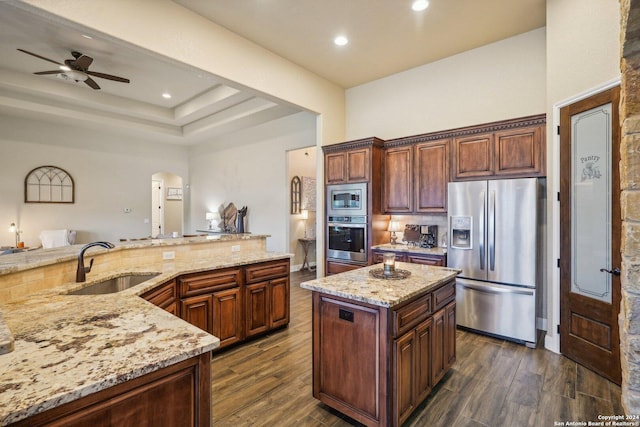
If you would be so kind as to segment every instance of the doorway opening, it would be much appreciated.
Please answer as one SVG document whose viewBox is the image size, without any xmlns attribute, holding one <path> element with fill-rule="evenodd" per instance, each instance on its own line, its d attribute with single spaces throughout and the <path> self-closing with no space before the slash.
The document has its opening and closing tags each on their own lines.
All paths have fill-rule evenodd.
<svg viewBox="0 0 640 427">
<path fill-rule="evenodd" d="M 317 231 L 316 216 L 316 187 L 317 167 L 316 162 L 317 148 L 314 146 L 305 148 L 287 151 L 288 179 L 287 195 L 289 193 L 289 228 L 288 251 L 294 254 L 292 261 L 292 270 L 313 270 L 316 263 L 316 235 Z M 293 187 L 291 182 L 296 183 Z"/>
<path fill-rule="evenodd" d="M 166 237 L 171 236 L 175 233 L 182 236 L 183 232 L 184 207 L 183 200 L 183 178 L 175 174 L 168 172 L 160 172 L 152 174 L 151 189 L 151 237 Z"/>
</svg>

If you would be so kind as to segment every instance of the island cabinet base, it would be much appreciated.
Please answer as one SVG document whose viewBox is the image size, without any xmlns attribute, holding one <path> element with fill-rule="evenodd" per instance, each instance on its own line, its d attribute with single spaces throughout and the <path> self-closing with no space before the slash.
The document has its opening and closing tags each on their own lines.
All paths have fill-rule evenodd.
<svg viewBox="0 0 640 427">
<path fill-rule="evenodd" d="M 16 426 L 61 426 L 68 427 L 146 426 L 187 427 L 211 426 L 211 352 L 200 355 L 79 399 L 33 416 L 16 423 Z"/>
<path fill-rule="evenodd" d="M 400 426 L 428 396 L 432 389 L 443 377 L 455 361 L 455 279 L 395 307 L 388 308 L 314 291 L 313 296 L 313 394 L 316 399 L 367 426 Z"/>
</svg>

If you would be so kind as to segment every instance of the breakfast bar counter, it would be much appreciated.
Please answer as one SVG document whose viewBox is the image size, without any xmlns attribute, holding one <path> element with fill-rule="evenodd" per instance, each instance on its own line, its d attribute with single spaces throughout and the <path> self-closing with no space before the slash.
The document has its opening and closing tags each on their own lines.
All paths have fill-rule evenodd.
<svg viewBox="0 0 640 427">
<path fill-rule="evenodd" d="M 302 283 L 301 287 L 313 291 L 313 394 L 315 398 L 367 426 L 400 426 L 430 393 L 434 385 L 438 383 L 455 361 L 455 278 L 459 270 L 400 262 L 395 264 L 396 269 L 411 274 L 405 279 L 388 279 L 372 277 L 371 270 L 381 270 L 382 263 Z"/>
<path fill-rule="evenodd" d="M 0 354 L 0 424 L 35 425 L 35 421 L 63 420 L 64 425 L 74 425 L 78 422 L 117 425 L 125 416 L 130 424 L 139 416 L 150 425 L 170 425 L 179 418 L 181 422 L 190 419 L 197 425 L 209 425 L 211 421 L 210 366 L 211 351 L 221 345 L 218 338 L 141 298 L 163 284 L 175 282 L 178 276 L 240 266 L 289 260 L 290 254 L 266 252 L 263 238 L 238 250 L 236 238 L 229 241 L 230 246 L 210 240 L 153 242 L 123 245 L 112 251 L 99 249 L 87 254 L 87 258 L 95 256 L 94 272 L 87 273 L 87 283 L 76 283 L 67 263 L 73 253 L 77 254 L 81 245 L 33 255 L 36 265 L 20 264 L 3 266 L 0 271 L 5 298 L 0 303 L 3 339 L 11 338 L 11 345 L 5 343 L 4 354 Z M 70 295 L 72 291 L 124 273 L 156 273 L 146 281 L 120 292 L 100 295 Z M 40 289 L 19 295 L 7 292 L 7 284 L 29 281 L 40 269 L 60 268 L 59 275 L 39 273 Z M 139 415 L 127 410 L 145 408 Z M 55 411 L 66 407 L 71 408 L 63 414 Z M 99 400 L 93 396 L 104 396 L 107 400 Z M 143 393 L 151 389 L 150 397 Z M 169 249 L 171 256 L 163 255 Z"/>
</svg>

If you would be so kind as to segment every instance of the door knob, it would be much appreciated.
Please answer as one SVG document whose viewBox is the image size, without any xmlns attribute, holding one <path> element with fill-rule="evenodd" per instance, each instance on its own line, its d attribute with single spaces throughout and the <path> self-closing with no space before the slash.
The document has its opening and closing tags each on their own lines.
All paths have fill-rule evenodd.
<svg viewBox="0 0 640 427">
<path fill-rule="evenodd" d="M 601 268 L 600 271 L 615 275 L 616 276 L 620 276 L 621 272 L 619 268 L 616 267 L 615 269 L 609 270 L 605 268 Z"/>
</svg>

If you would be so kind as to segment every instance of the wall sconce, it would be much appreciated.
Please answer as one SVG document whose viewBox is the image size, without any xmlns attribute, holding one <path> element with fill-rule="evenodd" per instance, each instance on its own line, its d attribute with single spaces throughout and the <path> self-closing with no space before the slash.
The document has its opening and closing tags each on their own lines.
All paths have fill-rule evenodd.
<svg viewBox="0 0 640 427">
<path fill-rule="evenodd" d="M 8 232 L 15 233 L 15 248 L 17 248 L 19 247 L 19 243 L 23 243 L 19 241 L 20 239 L 20 235 L 21 231 L 17 229 L 17 228 L 16 224 L 12 222 L 10 225 L 9 230 L 10 231 Z"/>
<path fill-rule="evenodd" d="M 304 222 L 304 238 L 307 238 L 306 222 L 309 216 L 308 210 L 304 209 L 302 210 L 301 211 L 301 215 L 302 219 Z"/>
<path fill-rule="evenodd" d="M 388 231 L 392 232 L 391 233 L 390 238 L 390 242 L 393 246 L 397 243 L 397 239 L 396 232 L 401 231 L 400 225 L 399 221 L 393 220 L 392 219 L 389 223 Z"/>
</svg>

